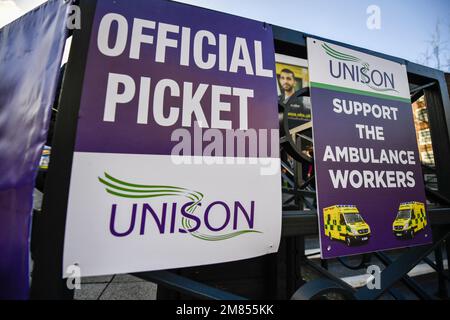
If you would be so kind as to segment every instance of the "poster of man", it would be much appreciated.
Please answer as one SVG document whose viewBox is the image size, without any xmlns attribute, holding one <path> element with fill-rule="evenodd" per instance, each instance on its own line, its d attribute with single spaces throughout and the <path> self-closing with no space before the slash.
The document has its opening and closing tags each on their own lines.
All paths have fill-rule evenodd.
<svg viewBox="0 0 450 320">
<path fill-rule="evenodd" d="M 280 54 L 275 54 L 278 97 L 279 105 L 283 108 L 288 108 L 288 120 L 289 130 L 311 121 L 311 105 L 309 97 L 296 97 L 296 92 L 301 89 L 309 86 L 309 81 L 308 64 L 307 60 Z M 297 137 L 296 142 L 299 149 L 308 157 L 312 157 L 312 129 L 305 130 Z M 301 168 L 303 180 L 312 175 L 312 165 L 305 165 Z M 294 168 L 294 161 L 289 156 L 284 160 L 289 164 L 291 168 Z"/>
<path fill-rule="evenodd" d="M 311 105 L 309 97 L 297 97 L 296 92 L 301 89 L 309 86 L 308 62 L 307 60 L 281 54 L 275 54 L 278 97 L 278 103 L 283 108 L 288 108 L 288 120 L 289 130 L 311 121 Z M 300 133 L 304 137 L 296 140 L 298 146 L 304 154 L 311 157 L 312 143 L 312 130 L 309 129 Z M 308 167 L 304 166 L 302 175 L 305 180 L 308 175 Z M 290 166 L 293 167 L 293 162 Z"/>
<path fill-rule="evenodd" d="M 311 110 L 309 98 L 305 97 L 296 97 L 295 92 L 309 85 L 309 81 L 307 65 L 307 60 L 280 54 L 276 54 L 276 71 L 279 99 L 279 103 L 284 107 L 288 107 L 288 112 L 289 126 L 292 128 L 311 121 Z"/>
</svg>

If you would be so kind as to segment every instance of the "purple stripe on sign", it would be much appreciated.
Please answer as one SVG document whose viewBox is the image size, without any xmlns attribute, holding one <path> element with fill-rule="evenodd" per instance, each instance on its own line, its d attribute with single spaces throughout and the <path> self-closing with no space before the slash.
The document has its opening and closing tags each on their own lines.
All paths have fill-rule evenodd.
<svg viewBox="0 0 450 320">
<path fill-rule="evenodd" d="M 183 155 L 203 155 L 203 150 L 210 142 L 202 136 L 222 135 L 222 155 L 226 155 L 226 138 L 230 136 L 229 129 L 245 134 L 242 128 L 248 128 L 247 138 L 256 134 L 258 140 L 252 142 L 258 144 L 268 140 L 269 152 L 258 151 L 257 156 L 278 158 L 278 140 L 274 150 L 270 150 L 271 130 L 278 131 L 278 114 L 275 77 L 254 75 L 261 67 L 274 75 L 274 52 L 272 29 L 260 22 L 203 9 L 166 1 L 121 1 L 99 0 L 97 6 L 87 64 L 80 110 L 75 151 L 83 152 L 96 152 L 170 155 L 180 142 L 180 135 L 190 136 L 192 147 L 184 149 Z M 99 44 L 99 33 L 107 15 L 113 13 L 118 20 L 112 24 L 106 46 Z M 122 102 L 114 103 L 113 114 L 104 111 L 111 100 L 107 99 L 107 85 L 116 80 L 121 83 L 108 89 L 116 95 L 125 94 Z M 142 31 L 149 43 L 138 44 L 138 51 L 132 36 L 138 22 L 146 26 Z M 103 47 L 113 48 L 120 34 L 127 38 L 122 51 L 108 56 Z M 248 51 L 250 69 L 242 66 L 230 73 L 233 57 L 243 60 Z M 161 50 L 163 28 L 173 30 L 166 33 L 166 37 L 175 42 L 176 48 L 168 46 Z M 251 152 L 228 146 L 235 151 L 232 156 L 252 156 Z M 194 112 L 187 112 L 191 100 L 197 100 L 201 106 Z M 194 44 L 202 34 L 203 52 L 196 52 Z M 203 127 L 199 137 L 193 121 L 202 121 Z M 158 99 L 162 99 L 163 111 L 157 113 Z M 241 89 L 253 90 L 251 95 L 242 95 Z M 213 67 L 202 65 L 209 59 L 215 63 Z M 160 90 L 163 83 L 169 84 L 171 89 Z M 224 127 L 222 123 L 230 123 L 231 127 Z M 201 149 L 193 146 L 198 143 L 202 144 Z M 241 49 L 244 42 L 247 49 Z M 206 132 L 212 128 L 218 130 Z"/>
<path fill-rule="evenodd" d="M 33 190 L 39 161 L 46 138 L 52 103 L 54 99 L 57 81 L 66 35 L 66 17 L 69 4 L 59 0 L 51 0 L 0 30 L 0 299 L 28 299 L 29 274 L 28 270 L 29 256 L 29 239 L 30 219 L 33 207 Z"/>
</svg>

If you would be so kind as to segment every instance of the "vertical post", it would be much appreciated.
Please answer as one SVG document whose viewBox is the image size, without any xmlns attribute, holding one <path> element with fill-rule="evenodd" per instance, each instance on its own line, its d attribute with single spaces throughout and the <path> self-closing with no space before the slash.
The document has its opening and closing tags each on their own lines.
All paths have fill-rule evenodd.
<svg viewBox="0 0 450 320">
<path fill-rule="evenodd" d="M 295 280 L 296 278 L 295 286 L 295 290 L 296 290 L 305 283 L 305 282 L 302 277 L 302 265 L 305 258 L 305 242 L 304 237 L 305 236 L 301 235 L 296 237 L 296 249 L 295 256 L 296 254 L 295 263 Z"/>
<path fill-rule="evenodd" d="M 434 251 L 436 263 L 437 270 L 438 284 L 438 291 L 437 293 L 438 297 L 443 298 L 447 298 L 448 296 L 446 279 L 443 275 L 445 271 L 444 268 L 443 262 L 442 247 L 443 242 L 439 244 L 438 245 Z M 433 229 L 433 235 L 434 237 L 438 237 L 440 238 L 444 233 L 445 235 L 446 230 L 443 230 L 443 227 L 436 227 L 434 228 Z"/>
<path fill-rule="evenodd" d="M 265 256 L 263 260 L 265 265 L 265 278 L 264 280 L 266 284 L 266 290 L 265 299 L 279 299 L 279 291 L 278 287 L 279 283 L 279 273 L 278 260 L 280 256 L 279 253 L 274 253 Z"/>
<path fill-rule="evenodd" d="M 447 259 L 447 275 L 448 279 L 450 279 L 450 242 L 447 238 L 444 242 L 445 243 L 445 247 Z M 450 227 L 448 226 L 447 225 L 446 232 L 450 232 Z M 448 280 L 448 283 L 446 284 L 450 284 L 450 280 Z"/>
<path fill-rule="evenodd" d="M 298 210 L 302 210 L 301 201 L 299 194 L 299 172 L 301 172 L 301 167 L 299 170 L 299 166 L 302 164 L 296 161 L 295 160 L 294 169 L 294 187 L 293 189 L 294 193 L 295 205 Z"/>
<path fill-rule="evenodd" d="M 290 236 L 285 238 L 286 244 L 286 297 L 291 297 L 295 290 L 294 284 L 295 286 L 295 269 L 294 246 L 294 236 Z"/>
<path fill-rule="evenodd" d="M 327 270 L 328 270 L 328 260 L 324 259 L 321 259 L 321 267 Z"/>
<path fill-rule="evenodd" d="M 446 281 L 442 274 L 444 271 L 443 265 L 442 246 L 438 246 L 435 251 L 435 254 L 438 277 L 438 296 L 441 298 L 446 298 L 447 296 L 447 290 Z"/>
<path fill-rule="evenodd" d="M 298 188 L 304 183 L 303 176 L 303 168 L 304 164 L 301 162 L 295 161 L 295 185 L 294 189 L 296 202 L 296 205 L 300 211 L 304 209 L 304 203 L 303 199 L 299 194 L 300 189 Z M 300 138 L 295 140 L 295 143 L 298 149 L 302 149 L 300 147 L 301 143 L 301 139 Z"/>
<path fill-rule="evenodd" d="M 442 93 L 447 91 L 446 88 L 442 88 L 442 82 L 429 88 L 424 89 L 426 103 L 428 111 L 431 137 L 433 142 L 433 152 L 435 160 L 439 192 L 446 197 L 450 199 L 450 169 L 448 165 L 450 162 L 450 155 L 448 151 L 450 147 L 449 127 L 446 121 L 446 111 L 450 114 L 450 110 L 446 110 L 443 101 L 448 101 L 448 97 L 441 96 Z"/>
<path fill-rule="evenodd" d="M 74 30 L 72 45 L 63 83 L 53 141 L 51 160 L 45 186 L 39 234 L 43 235 L 35 246 L 36 250 L 34 255 L 35 259 L 32 277 L 31 299 L 73 299 L 73 292 L 67 288 L 66 283 L 62 278 L 63 272 L 63 251 L 66 215 L 72 163 L 77 124 L 78 114 L 81 98 L 83 79 L 89 45 L 92 24 L 96 5 L 96 1 L 80 0 L 81 14 L 81 30 Z"/>
<path fill-rule="evenodd" d="M 286 238 L 287 245 L 286 250 L 286 297 L 290 298 L 294 293 L 304 282 L 302 278 L 301 271 L 301 264 L 303 260 L 304 252 L 304 236 L 291 236 Z"/>
</svg>

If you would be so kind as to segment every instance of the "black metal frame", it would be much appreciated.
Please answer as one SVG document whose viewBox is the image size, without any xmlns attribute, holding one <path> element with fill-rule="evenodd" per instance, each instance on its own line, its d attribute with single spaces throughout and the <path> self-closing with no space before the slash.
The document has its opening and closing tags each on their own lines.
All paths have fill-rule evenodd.
<svg viewBox="0 0 450 320">
<path fill-rule="evenodd" d="M 34 238 L 39 242 L 35 245 L 34 266 L 32 276 L 31 299 L 73 299 L 73 291 L 67 289 L 66 282 L 62 279 L 63 269 L 62 260 L 67 206 L 78 115 L 80 104 L 82 88 L 92 25 L 96 5 L 96 1 L 80 0 L 80 5 L 83 13 L 81 29 L 74 31 L 71 49 L 60 95 L 59 108 L 53 141 L 51 162 L 45 184 L 42 211 L 39 217 L 39 230 L 34 229 L 32 233 L 38 233 Z"/>
<path fill-rule="evenodd" d="M 83 15 L 81 31 L 75 29 L 68 65 L 63 84 L 52 152 L 52 158 L 45 187 L 43 209 L 38 226 L 35 247 L 35 264 L 31 294 L 33 299 L 73 299 L 73 292 L 67 289 L 65 282 L 61 278 L 64 234 L 68 195 L 77 121 L 84 73 L 96 1 L 80 0 L 80 4 Z M 144 279 L 151 280 L 159 284 L 158 298 L 181 297 L 173 294 L 174 291 L 197 298 L 214 299 L 226 298 L 233 299 L 242 298 L 242 288 L 252 283 L 244 279 L 234 287 L 228 284 L 222 285 L 227 291 L 237 291 L 238 296 L 216 288 L 225 270 L 235 273 L 236 277 L 245 278 L 245 273 L 237 270 L 260 267 L 264 289 L 251 297 L 268 298 L 290 298 L 299 286 L 304 284 L 300 266 L 307 264 L 328 279 L 322 287 L 318 286 L 320 292 L 327 292 L 336 286 L 338 292 L 343 288 L 352 292 L 354 298 L 377 298 L 374 294 L 351 290 L 326 270 L 326 263 L 320 266 L 310 261 L 304 254 L 304 236 L 318 234 L 316 211 L 283 211 L 282 241 L 279 252 L 263 257 L 230 263 L 160 272 L 143 272 L 135 275 Z M 440 71 L 413 63 L 394 57 L 351 46 L 327 39 L 323 40 L 358 50 L 389 60 L 406 63 L 410 82 L 420 87 L 418 92 L 424 93 L 429 107 L 429 118 L 431 129 L 434 150 L 440 195 L 450 200 L 450 133 L 448 125 L 450 121 L 450 101 L 444 74 Z M 306 40 L 308 34 L 272 25 L 276 52 L 307 59 Z M 393 274 L 389 279 L 389 284 L 405 278 L 406 273 L 419 261 L 427 257 L 422 255 L 442 245 L 444 237 L 438 237 L 439 242 L 432 247 L 421 247 L 410 250 L 410 254 L 404 256 L 403 260 L 410 263 L 407 268 L 398 268 L 399 261 L 392 263 L 386 260 L 388 270 Z M 448 228 L 450 223 L 450 208 L 430 210 L 430 223 Z M 300 186 L 294 181 L 293 195 L 297 196 L 307 184 Z M 317 294 L 301 294 L 297 292 L 294 298 L 310 296 L 316 298 Z M 436 269 L 443 272 L 442 261 L 437 261 Z M 390 290 L 393 295 L 397 294 L 387 286 L 382 291 Z M 447 240 L 446 247 L 449 254 L 449 244 Z M 167 292 L 164 287 L 172 289 Z"/>
</svg>

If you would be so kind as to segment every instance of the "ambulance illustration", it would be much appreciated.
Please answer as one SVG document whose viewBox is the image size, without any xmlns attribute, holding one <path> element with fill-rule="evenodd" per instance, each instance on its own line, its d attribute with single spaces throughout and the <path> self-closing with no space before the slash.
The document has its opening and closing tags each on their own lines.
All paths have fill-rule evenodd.
<svg viewBox="0 0 450 320">
<path fill-rule="evenodd" d="M 408 238 L 412 239 L 417 232 L 424 229 L 427 224 L 425 208 L 424 204 L 420 202 L 405 202 L 400 204 L 398 212 L 392 226 L 393 234 L 398 238 Z"/>
<path fill-rule="evenodd" d="M 354 244 L 368 242 L 371 232 L 369 225 L 363 219 L 355 205 L 335 205 L 323 209 L 324 219 L 324 228 L 325 236 L 329 237 L 330 240 L 336 240 L 345 241 L 348 247 Z"/>
</svg>

